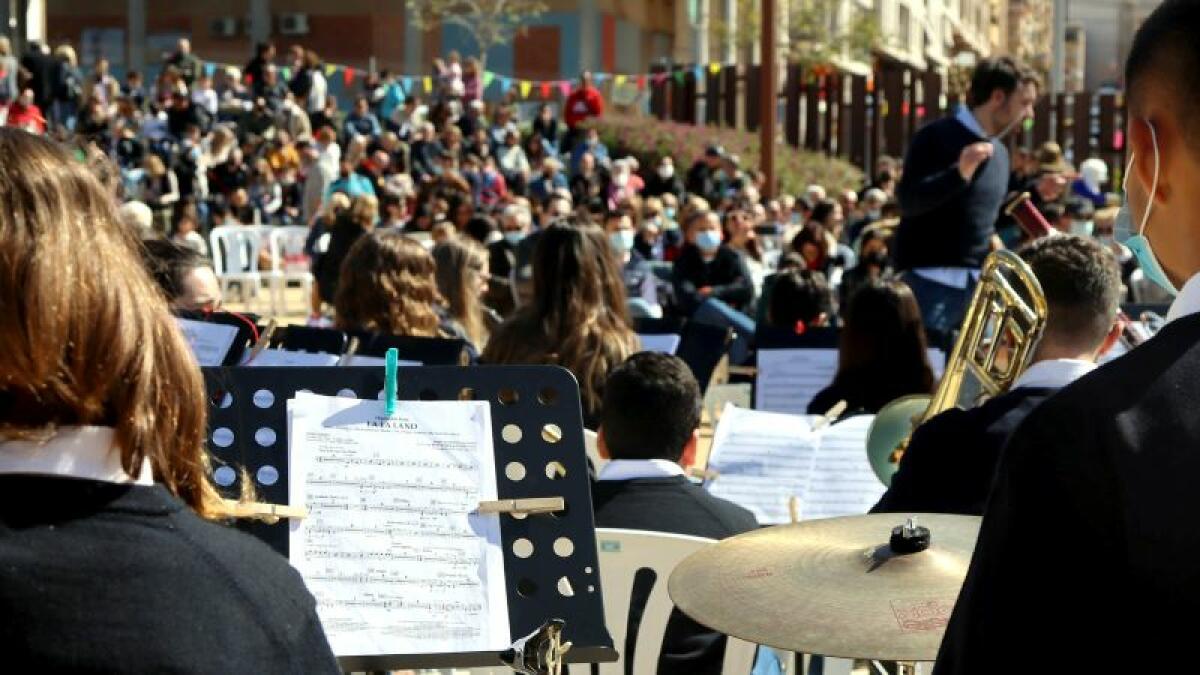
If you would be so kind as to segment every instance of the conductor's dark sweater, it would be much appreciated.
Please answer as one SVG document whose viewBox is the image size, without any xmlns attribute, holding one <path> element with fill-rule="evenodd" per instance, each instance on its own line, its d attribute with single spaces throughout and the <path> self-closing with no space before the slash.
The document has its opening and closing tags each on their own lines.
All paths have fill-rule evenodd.
<svg viewBox="0 0 1200 675">
<path fill-rule="evenodd" d="M 979 268 L 990 251 L 990 242 L 1008 190 L 1010 163 L 1007 148 L 996 140 L 989 140 L 969 129 L 955 117 L 946 117 L 926 125 L 914 137 L 906 154 L 903 173 L 897 192 L 902 214 L 895 241 L 895 268 L 902 271 L 920 268 L 954 267 Z M 959 155 L 967 145 L 987 140 L 993 147 L 993 156 L 981 164 L 970 181 L 964 180 L 958 169 Z"/>
<path fill-rule="evenodd" d="M 287 561 L 258 540 L 223 525 L 204 521 L 160 486 L 125 485 L 73 478 L 0 474 L 0 645 L 6 672 L 83 673 L 340 673 L 316 614 L 314 600 Z"/>
</svg>

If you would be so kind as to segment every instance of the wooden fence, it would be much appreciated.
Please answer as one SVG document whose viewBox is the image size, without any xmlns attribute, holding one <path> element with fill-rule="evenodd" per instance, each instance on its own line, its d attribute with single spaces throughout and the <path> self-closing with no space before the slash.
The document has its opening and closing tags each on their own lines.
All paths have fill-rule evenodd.
<svg viewBox="0 0 1200 675">
<path fill-rule="evenodd" d="M 902 157 L 913 134 L 924 124 L 948 113 L 959 103 L 947 96 L 945 78 L 935 71 L 921 71 L 893 62 L 885 62 L 869 77 L 844 73 L 817 75 L 790 64 L 781 80 L 776 121 L 782 138 L 789 146 L 838 156 L 869 172 L 880 155 Z M 715 73 L 686 64 L 659 67 L 656 72 L 674 74 L 651 82 L 650 111 L 659 119 L 756 131 L 760 122 L 759 65 L 728 66 Z M 1096 156 L 1108 162 L 1114 180 L 1124 168 L 1124 121 L 1123 96 L 1119 93 L 1086 93 L 1040 97 L 1032 124 L 1009 137 L 1010 148 L 1036 148 L 1047 140 L 1057 141 L 1069 159 L 1077 165 L 1081 160 Z"/>
</svg>

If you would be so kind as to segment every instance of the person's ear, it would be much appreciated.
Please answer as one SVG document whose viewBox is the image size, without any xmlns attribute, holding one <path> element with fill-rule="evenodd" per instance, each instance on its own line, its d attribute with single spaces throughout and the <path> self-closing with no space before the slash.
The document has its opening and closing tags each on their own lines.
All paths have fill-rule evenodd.
<svg viewBox="0 0 1200 675">
<path fill-rule="evenodd" d="M 597 429 L 597 452 L 600 457 L 605 460 L 611 460 L 611 457 L 607 448 L 603 427 L 602 426 Z"/>
<path fill-rule="evenodd" d="M 1119 318 L 1112 326 L 1098 350 L 1095 353 L 1095 359 L 1098 360 L 1110 351 L 1114 347 L 1121 336 L 1123 331 L 1123 323 Z"/>
<path fill-rule="evenodd" d="M 699 436 L 699 429 L 695 429 L 689 437 L 682 450 L 680 458 L 678 462 L 681 467 L 687 468 L 692 466 L 695 462 Z"/>
<path fill-rule="evenodd" d="M 1147 199 L 1158 201 L 1164 200 L 1169 192 L 1170 177 L 1168 155 L 1172 130 L 1160 121 L 1131 116 L 1128 125 L 1129 149 L 1134 155 L 1134 161 L 1130 168 L 1131 178 L 1138 181 L 1145 191 L 1149 191 L 1154 184 L 1157 149 L 1158 177 L 1156 195 L 1147 195 Z"/>
</svg>

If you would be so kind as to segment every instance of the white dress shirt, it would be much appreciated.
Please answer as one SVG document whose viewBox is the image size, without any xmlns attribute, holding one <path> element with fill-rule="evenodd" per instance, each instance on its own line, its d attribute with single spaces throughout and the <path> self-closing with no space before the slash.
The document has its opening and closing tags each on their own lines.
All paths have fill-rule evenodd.
<svg viewBox="0 0 1200 675">
<path fill-rule="evenodd" d="M 64 426 L 57 429 L 55 435 L 43 442 L 28 440 L 14 440 L 0 441 L 0 474 L 32 474 L 65 477 L 123 484 L 153 485 L 153 473 L 149 459 L 144 459 L 137 478 L 128 475 L 121 465 L 121 454 L 115 443 L 113 428 L 93 426 Z"/>
<path fill-rule="evenodd" d="M 685 475 L 683 468 L 676 462 L 660 459 L 651 459 L 649 460 L 612 460 L 608 462 L 601 468 L 597 477 L 597 481 L 619 481 L 643 478 L 666 478 Z"/>
<path fill-rule="evenodd" d="M 1074 359 L 1054 359 L 1037 362 L 1029 366 L 1013 384 L 1013 389 L 1025 387 L 1032 388 L 1044 388 L 1059 389 L 1066 386 L 1095 369 L 1097 365 L 1093 362 Z"/>
<path fill-rule="evenodd" d="M 1179 318 L 1200 312 L 1200 272 L 1187 281 L 1171 305 L 1166 318 L 1167 324 Z"/>
</svg>

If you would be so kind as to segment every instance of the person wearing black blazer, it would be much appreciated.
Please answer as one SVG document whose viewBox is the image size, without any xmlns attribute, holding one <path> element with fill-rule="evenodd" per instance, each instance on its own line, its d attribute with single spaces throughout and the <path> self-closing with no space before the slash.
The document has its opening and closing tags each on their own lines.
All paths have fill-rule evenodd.
<svg viewBox="0 0 1200 675">
<path fill-rule="evenodd" d="M 720 539 L 757 529 L 757 521 L 748 510 L 712 495 L 686 478 L 682 467 L 694 455 L 702 401 L 699 386 L 686 364 L 676 356 L 647 352 L 637 353 L 611 372 L 606 384 L 599 433 L 600 454 L 610 460 L 601 470 L 592 490 L 596 527 L 644 530 Z M 659 675 L 688 674 L 720 674 L 726 641 L 724 635 L 701 626 L 675 610 L 669 620 L 657 669 Z M 644 607 L 646 597 L 634 598 L 633 607 Z M 633 625 L 641 618 L 631 617 Z"/>
<path fill-rule="evenodd" d="M 1118 311 L 1122 290 L 1120 269 L 1113 255 L 1091 238 L 1064 236 L 1043 239 L 1025 248 L 1021 254 L 1044 290 L 1048 307 L 1047 326 L 1033 356 L 1033 362 L 1008 391 L 971 410 L 952 409 L 935 416 L 916 429 L 887 491 L 872 512 L 922 512 L 982 515 L 1003 446 L 1023 419 L 1057 390 L 1094 369 L 1096 359 L 1109 350 L 1119 337 Z"/>
<path fill-rule="evenodd" d="M 1200 472 L 1200 242 L 1200 116 L 1200 45 L 1193 28 L 1200 24 L 1200 4 L 1192 0 L 1165 0 L 1148 16 L 1133 39 L 1125 73 L 1130 167 L 1125 173 L 1127 206 L 1119 218 L 1134 237 L 1125 239 L 1149 279 L 1177 295 L 1164 326 L 1153 338 L 1063 389 L 1026 418 L 1004 451 L 965 582 L 948 624 L 934 671 L 935 675 L 986 674 L 1017 671 L 1047 673 L 1153 673 L 1191 670 L 1185 661 L 1196 640 L 1195 618 L 1200 612 L 1200 492 L 1195 485 Z"/>
</svg>

